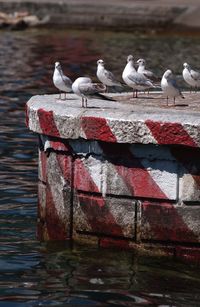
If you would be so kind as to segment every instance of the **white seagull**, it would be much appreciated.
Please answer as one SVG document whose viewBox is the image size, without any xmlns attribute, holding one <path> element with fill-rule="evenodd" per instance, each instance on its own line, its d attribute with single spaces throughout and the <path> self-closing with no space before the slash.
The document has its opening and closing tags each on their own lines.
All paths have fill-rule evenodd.
<svg viewBox="0 0 200 307">
<path fill-rule="evenodd" d="M 161 80 L 161 86 L 162 90 L 167 97 L 167 106 L 168 104 L 168 100 L 169 98 L 173 98 L 174 104 L 175 106 L 175 98 L 179 96 L 183 98 L 185 98 L 184 97 L 179 88 L 177 85 L 175 77 L 173 75 L 172 71 L 168 69 L 168 70 L 165 71 Z"/>
<path fill-rule="evenodd" d="M 192 69 L 190 65 L 188 63 L 184 63 L 183 66 L 184 68 L 182 73 L 184 81 L 188 84 L 189 84 L 191 88 L 193 87 L 198 88 L 196 87 L 200 87 L 200 72 L 197 71 Z"/>
<path fill-rule="evenodd" d="M 96 72 L 97 77 L 104 85 L 109 86 L 115 86 L 122 87 L 122 85 L 115 77 L 112 72 L 111 72 L 106 69 L 105 68 L 105 62 L 101 59 L 100 58 L 97 62 L 97 74 Z"/>
<path fill-rule="evenodd" d="M 138 68 L 137 71 L 138 73 L 142 73 L 144 76 L 152 81 L 158 81 L 158 78 L 151 70 L 147 70 L 146 67 L 146 61 L 143 59 L 138 59 L 136 63 L 138 64 Z"/>
<path fill-rule="evenodd" d="M 145 90 L 151 88 L 155 87 L 154 86 L 150 79 L 146 78 L 142 73 L 137 72 L 134 66 L 133 56 L 131 55 L 130 54 L 127 58 L 127 63 L 124 69 L 122 74 L 122 78 L 127 85 L 132 88 L 133 88 L 133 97 L 137 98 L 138 97 L 137 94 L 138 90 Z M 134 95 L 135 92 L 135 97 Z"/>
<path fill-rule="evenodd" d="M 64 75 L 63 71 L 62 70 L 60 62 L 55 62 L 55 67 L 53 75 L 53 82 L 55 87 L 60 91 L 58 100 L 59 99 L 61 99 L 61 94 L 63 91 L 65 95 L 64 99 L 66 99 L 66 93 L 68 93 L 72 91 L 72 83 L 71 79 Z"/>
<path fill-rule="evenodd" d="M 72 89 L 74 93 L 82 98 L 82 107 L 87 107 L 87 101 L 88 97 L 93 98 L 101 99 L 106 100 L 112 100 L 113 102 L 113 99 L 102 94 L 100 94 L 105 92 L 106 86 L 100 83 L 92 83 L 92 81 L 90 78 L 86 77 L 79 77 L 74 81 L 72 85 Z"/>
</svg>

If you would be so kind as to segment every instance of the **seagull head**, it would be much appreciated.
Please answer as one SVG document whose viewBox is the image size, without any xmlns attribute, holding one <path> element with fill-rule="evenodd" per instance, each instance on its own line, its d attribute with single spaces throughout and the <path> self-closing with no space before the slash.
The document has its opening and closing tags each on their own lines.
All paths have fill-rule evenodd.
<svg viewBox="0 0 200 307">
<path fill-rule="evenodd" d="M 127 63 L 132 61 L 133 63 L 133 56 L 132 55 L 128 55 L 127 59 Z"/>
<path fill-rule="evenodd" d="M 183 65 L 184 68 L 188 68 L 189 70 L 190 66 L 189 64 L 185 62 Z"/>
<path fill-rule="evenodd" d="M 167 69 L 163 75 L 164 78 L 168 79 L 172 77 L 173 75 L 172 71 L 169 69 L 168 70 Z"/>
<path fill-rule="evenodd" d="M 100 58 L 97 62 L 97 66 L 98 65 L 104 66 L 105 64 L 105 62 L 101 59 Z"/>
<path fill-rule="evenodd" d="M 138 59 L 136 63 L 140 66 L 141 65 L 142 66 L 143 65 L 144 66 L 146 62 L 145 60 L 141 58 L 142 59 Z"/>
<path fill-rule="evenodd" d="M 60 69 L 61 67 L 61 66 L 60 62 L 55 62 L 55 68 Z"/>
</svg>

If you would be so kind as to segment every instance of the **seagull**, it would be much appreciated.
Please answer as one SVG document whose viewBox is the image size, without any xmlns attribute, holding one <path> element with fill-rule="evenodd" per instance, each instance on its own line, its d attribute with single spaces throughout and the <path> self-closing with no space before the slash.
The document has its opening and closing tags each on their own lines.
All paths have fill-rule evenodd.
<svg viewBox="0 0 200 307">
<path fill-rule="evenodd" d="M 146 61 L 143 59 L 138 59 L 136 63 L 138 64 L 138 67 L 137 72 L 142 74 L 147 78 L 152 81 L 158 81 L 158 77 L 151 71 L 146 69 Z"/>
<path fill-rule="evenodd" d="M 183 66 L 184 68 L 182 73 L 184 81 L 192 87 L 190 88 L 194 87 L 196 88 L 200 86 L 200 72 L 197 71 L 192 69 L 190 65 L 188 63 L 184 63 Z"/>
<path fill-rule="evenodd" d="M 55 67 L 53 75 L 53 80 L 54 86 L 60 90 L 59 98 L 57 99 L 61 99 L 61 94 L 63 91 L 65 95 L 64 99 L 66 99 L 66 91 L 67 93 L 72 91 L 72 83 L 71 79 L 64 75 L 64 74 L 62 70 L 60 62 L 55 62 Z"/>
<path fill-rule="evenodd" d="M 103 84 L 99 83 L 92 83 L 92 81 L 90 78 L 86 77 L 79 77 L 74 81 L 72 85 L 72 89 L 74 93 L 82 98 L 82 107 L 87 107 L 87 99 L 88 97 L 93 98 L 108 100 L 112 100 L 113 101 L 114 99 L 108 97 L 100 93 L 104 93 L 106 88 L 107 87 Z"/>
<path fill-rule="evenodd" d="M 174 103 L 175 106 L 175 99 L 177 96 L 181 96 L 183 99 L 184 97 L 179 88 L 177 85 L 176 80 L 173 75 L 172 71 L 169 69 L 165 71 L 161 80 L 161 86 L 162 90 L 167 96 L 167 104 L 168 106 L 168 101 L 169 97 L 173 97 Z"/>
<path fill-rule="evenodd" d="M 127 63 L 124 69 L 122 74 L 122 78 L 127 85 L 132 88 L 133 88 L 133 98 L 137 98 L 138 97 L 137 94 L 138 90 L 144 90 L 149 88 L 153 88 L 154 86 L 150 79 L 146 78 L 142 73 L 137 72 L 134 66 L 133 56 L 131 55 L 130 54 L 127 58 Z M 135 92 L 135 97 L 134 95 Z"/>
<path fill-rule="evenodd" d="M 100 81 L 101 82 L 105 85 L 107 89 L 107 86 L 115 86 L 122 87 L 122 85 L 115 77 L 112 72 L 109 71 L 105 69 L 105 62 L 101 59 L 100 58 L 97 62 L 97 74 L 96 72 L 97 77 Z"/>
</svg>

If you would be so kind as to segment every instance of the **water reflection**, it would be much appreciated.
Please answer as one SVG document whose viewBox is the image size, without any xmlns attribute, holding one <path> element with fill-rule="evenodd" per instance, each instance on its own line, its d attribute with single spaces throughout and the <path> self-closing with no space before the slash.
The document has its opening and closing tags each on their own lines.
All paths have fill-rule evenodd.
<svg viewBox="0 0 200 307">
<path fill-rule="evenodd" d="M 64 71 L 73 79 L 80 75 L 95 76 L 97 58 L 103 58 L 115 74 L 120 76 L 126 60 L 126 56 L 131 53 L 137 58 L 142 56 L 149 59 L 149 66 L 161 75 L 164 66 L 171 67 L 176 73 L 180 73 L 182 63 L 187 61 L 195 65 L 200 51 L 199 37 L 158 37 L 154 36 L 148 37 L 122 33 L 32 30 L 22 32 L 0 31 L 0 63 L 1 67 L 0 84 L 1 88 L 0 99 L 0 112 L 1 116 L 0 125 L 0 214 L 0 306 L 8 307 L 41 306 L 84 306 L 88 305 L 95 306 L 198 306 L 200 299 L 199 295 L 200 281 L 199 269 L 164 259 L 141 257 L 129 252 L 102 250 L 86 247 L 77 246 L 73 248 L 57 243 L 50 245 L 41 244 L 35 239 L 37 194 L 37 138 L 25 128 L 24 108 L 25 102 L 34 94 L 52 93 L 57 91 L 53 88 L 51 78 L 55 61 L 59 60 L 63 65 Z"/>
</svg>

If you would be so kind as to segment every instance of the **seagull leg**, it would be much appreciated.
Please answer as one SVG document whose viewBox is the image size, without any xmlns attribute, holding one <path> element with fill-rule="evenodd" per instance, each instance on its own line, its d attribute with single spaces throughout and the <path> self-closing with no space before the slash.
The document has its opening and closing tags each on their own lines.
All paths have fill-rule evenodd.
<svg viewBox="0 0 200 307">
<path fill-rule="evenodd" d="M 62 92 L 59 94 L 61 95 L 60 100 L 66 100 L 66 92 L 63 92 L 64 97 L 62 99 Z"/>
<path fill-rule="evenodd" d="M 61 100 L 61 90 L 59 93 L 59 98 L 58 96 L 57 100 Z"/>
<path fill-rule="evenodd" d="M 167 107 L 168 105 L 168 95 L 167 97 Z"/>
<path fill-rule="evenodd" d="M 85 98 L 85 106 L 87 109 L 87 98 Z"/>
<path fill-rule="evenodd" d="M 138 98 L 138 90 L 136 88 L 135 93 L 135 98 Z"/>
<path fill-rule="evenodd" d="M 84 97 L 81 97 L 82 101 L 82 107 L 84 107 Z"/>
<path fill-rule="evenodd" d="M 175 97 L 173 98 L 174 104 L 175 107 Z"/>
</svg>

